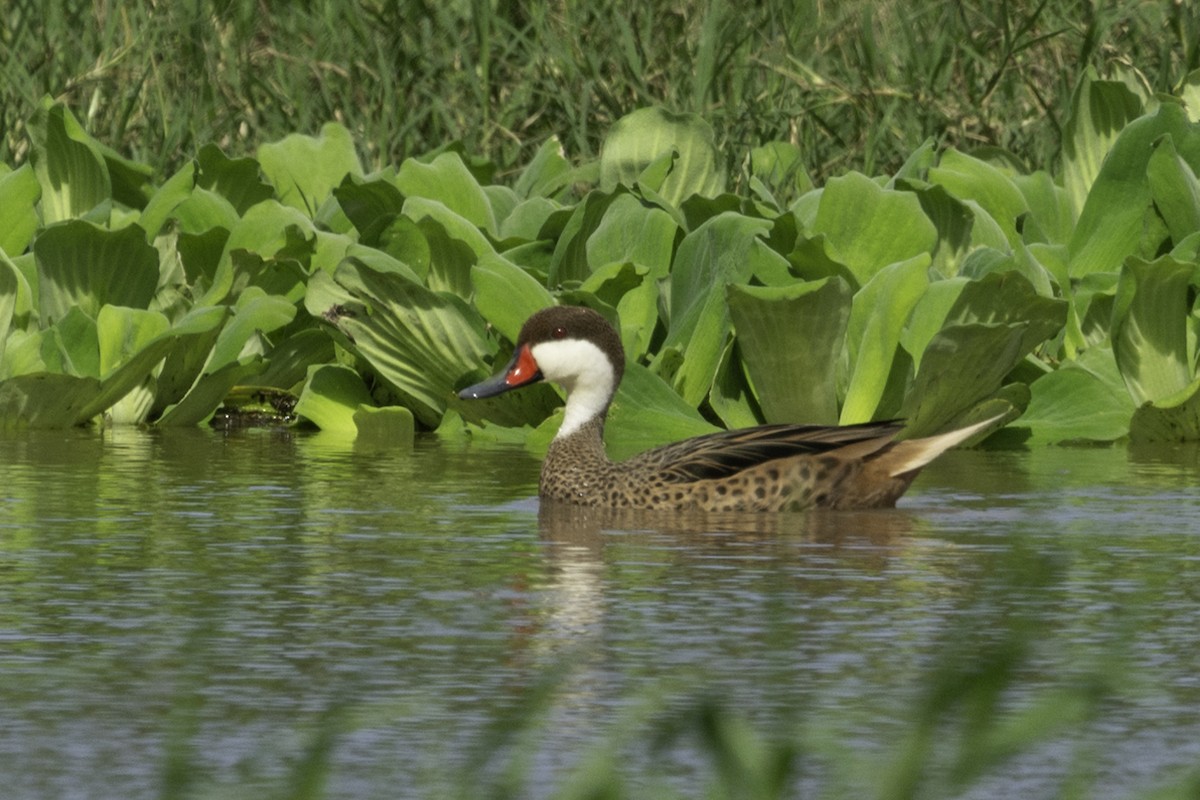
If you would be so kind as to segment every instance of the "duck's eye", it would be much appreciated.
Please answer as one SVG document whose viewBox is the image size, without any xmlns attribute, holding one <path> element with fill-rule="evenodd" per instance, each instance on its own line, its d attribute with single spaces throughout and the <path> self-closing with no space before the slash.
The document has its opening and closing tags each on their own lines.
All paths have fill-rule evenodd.
<svg viewBox="0 0 1200 800">
<path fill-rule="evenodd" d="M 552 337 L 555 339 L 562 339 L 566 338 L 567 334 L 567 330 L 563 327 L 555 327 L 552 332 Z"/>
</svg>

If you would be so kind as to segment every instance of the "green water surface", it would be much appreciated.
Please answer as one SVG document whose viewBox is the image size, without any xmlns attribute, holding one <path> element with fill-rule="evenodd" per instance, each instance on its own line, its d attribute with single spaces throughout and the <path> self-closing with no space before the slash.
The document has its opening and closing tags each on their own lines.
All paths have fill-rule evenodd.
<svg viewBox="0 0 1200 800">
<path fill-rule="evenodd" d="M 551 797 L 597 781 L 636 797 L 701 797 L 730 775 L 730 752 L 779 760 L 786 797 L 919 797 L 1137 797 L 1185 782 L 1200 760 L 1200 462 L 1195 449 L 1050 448 L 1027 452 L 955 452 L 928 469 L 896 511 L 727 518 L 611 517 L 540 509 L 534 496 L 538 462 L 520 448 L 422 441 L 409 453 L 284 432 L 26 432 L 0 439 L 0 792 L 6 798 L 299 797 Z"/>
</svg>

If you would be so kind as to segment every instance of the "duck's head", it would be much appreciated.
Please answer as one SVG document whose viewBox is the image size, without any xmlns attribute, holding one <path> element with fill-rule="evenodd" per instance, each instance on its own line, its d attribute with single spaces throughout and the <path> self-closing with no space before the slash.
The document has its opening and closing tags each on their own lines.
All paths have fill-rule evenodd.
<svg viewBox="0 0 1200 800">
<path fill-rule="evenodd" d="M 562 385 L 568 393 L 567 413 L 560 435 L 571 432 L 572 427 L 606 411 L 623 373 L 625 360 L 619 336 L 611 324 L 597 312 L 583 307 L 559 306 L 541 310 L 530 317 L 521 328 L 512 359 L 502 372 L 490 379 L 462 390 L 458 396 L 463 399 L 478 399 L 494 396 L 544 379 Z"/>
</svg>

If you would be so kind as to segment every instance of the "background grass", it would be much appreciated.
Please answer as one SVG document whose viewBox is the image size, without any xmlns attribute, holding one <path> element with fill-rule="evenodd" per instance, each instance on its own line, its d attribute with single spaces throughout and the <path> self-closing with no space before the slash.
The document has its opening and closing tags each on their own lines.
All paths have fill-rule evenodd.
<svg viewBox="0 0 1200 800">
<path fill-rule="evenodd" d="M 800 145 L 808 171 L 818 180 L 856 168 L 871 174 L 892 171 L 927 136 L 963 148 L 994 146 L 1008 149 L 1033 168 L 1054 166 L 1066 100 L 1082 67 L 1091 66 L 1107 76 L 1117 67 L 1135 67 L 1154 90 L 1168 91 L 1200 63 L 1200 9 L 1182 0 L 999 0 L 768 0 L 735 6 L 725 0 L 617 0 L 610 2 L 487 0 L 305 0 L 284 4 L 255 0 L 73 0 L 49 5 L 33 0 L 7 0 L 0 16 L 0 160 L 15 167 L 29 156 L 23 123 L 44 94 L 65 101 L 98 139 L 167 176 L 209 141 L 236 157 L 292 132 L 315 133 L 324 121 L 339 120 L 354 132 L 369 166 L 388 164 L 456 140 L 510 170 L 522 166 L 545 138 L 558 134 L 571 158 L 590 158 L 614 119 L 651 103 L 700 113 L 712 123 L 735 176 L 749 148 L 773 139 Z"/>
</svg>

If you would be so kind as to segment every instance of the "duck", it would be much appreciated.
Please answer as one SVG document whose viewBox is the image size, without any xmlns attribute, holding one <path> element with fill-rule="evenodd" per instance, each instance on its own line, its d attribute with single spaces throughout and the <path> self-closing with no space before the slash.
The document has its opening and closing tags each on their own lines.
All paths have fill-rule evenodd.
<svg viewBox="0 0 1200 800">
<path fill-rule="evenodd" d="M 834 426 L 803 424 L 768 424 L 706 434 L 655 447 L 623 460 L 611 461 L 602 442 L 607 415 L 627 363 L 617 330 L 598 312 L 583 306 L 546 307 L 530 316 L 520 330 L 510 363 L 496 376 L 461 390 L 457 395 L 466 401 L 491 397 L 545 380 L 560 385 L 567 392 L 562 423 L 550 444 L 541 468 L 538 489 L 539 500 L 600 508 L 703 512 L 775 512 L 814 509 L 865 509 L 894 507 L 922 468 L 949 449 L 996 423 L 998 417 L 926 438 L 897 439 L 905 424 L 898 420 Z"/>
</svg>

